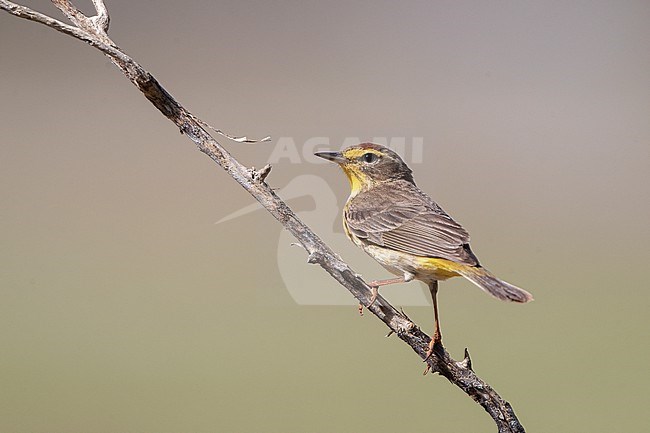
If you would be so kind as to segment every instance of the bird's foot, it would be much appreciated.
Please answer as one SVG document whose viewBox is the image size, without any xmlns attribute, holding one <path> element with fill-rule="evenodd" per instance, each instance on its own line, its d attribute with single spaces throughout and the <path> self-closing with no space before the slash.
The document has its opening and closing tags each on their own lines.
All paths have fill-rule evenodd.
<svg viewBox="0 0 650 433">
<path fill-rule="evenodd" d="M 376 300 L 378 296 L 378 292 L 379 286 L 377 285 L 372 285 L 372 282 L 370 286 L 371 288 L 371 298 L 369 303 L 366 308 L 368 308 L 373 305 Z M 363 311 L 364 305 L 360 302 L 358 306 L 359 315 L 363 317 Z"/>
<path fill-rule="evenodd" d="M 430 358 L 433 354 L 435 346 L 441 344 L 442 337 L 438 329 L 434 333 L 433 337 L 430 342 L 423 362 L 428 363 L 423 373 L 424 376 L 430 371 L 431 367 L 428 362 Z"/>
<path fill-rule="evenodd" d="M 432 355 L 434 351 L 435 345 L 441 344 L 442 336 L 437 328 L 434 333 L 433 337 L 430 342 L 423 362 L 427 363 L 427 365 L 422 375 L 426 375 L 430 371 L 431 367 L 428 363 L 429 359 Z"/>
<path fill-rule="evenodd" d="M 378 296 L 379 285 L 371 285 L 371 297 L 368 307 L 372 306 L 376 300 Z"/>
<path fill-rule="evenodd" d="M 433 337 L 430 342 L 428 347 L 428 351 L 426 352 L 426 356 L 423 362 L 426 362 L 431 356 L 433 354 L 434 348 L 437 344 L 441 343 L 442 338 L 440 333 L 436 330 L 434 333 Z"/>
</svg>

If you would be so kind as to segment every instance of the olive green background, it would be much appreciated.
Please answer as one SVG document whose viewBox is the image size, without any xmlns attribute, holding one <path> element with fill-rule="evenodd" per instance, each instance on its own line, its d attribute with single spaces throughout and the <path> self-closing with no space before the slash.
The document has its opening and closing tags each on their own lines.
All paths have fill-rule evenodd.
<svg viewBox="0 0 650 433">
<path fill-rule="evenodd" d="M 362 2 L 188 2 L 110 0 L 112 39 L 146 67 L 194 114 L 229 133 L 274 137 L 272 143 L 248 145 L 222 141 L 245 165 L 263 166 L 280 137 L 291 137 L 299 148 L 312 137 L 328 137 L 333 150 L 350 137 L 422 137 L 424 162 L 413 166 L 417 182 L 472 233 L 474 251 L 494 273 L 535 293 L 536 302 L 522 306 L 497 302 L 462 280 L 443 283 L 440 298 L 445 345 L 457 357 L 469 346 L 477 372 L 511 402 L 528 432 L 586 432 L 639 431 L 648 426 L 649 303 L 648 271 L 650 236 L 650 4 L 645 1 L 524 2 L 508 1 Z M 421 360 L 370 315 L 359 317 L 353 306 L 298 306 L 288 294 L 278 268 L 279 224 L 262 210 L 218 225 L 217 220 L 252 203 L 252 198 L 150 105 L 98 51 L 50 29 L 0 12 L 0 432 L 433 432 L 495 432 L 488 414 L 440 376 L 421 377 Z M 275 164 L 268 183 L 280 189 L 304 173 L 323 177 L 343 204 L 348 183 L 336 167 L 285 159 Z M 293 271 L 308 287 L 336 283 L 297 251 Z M 347 242 L 337 252 L 370 279 L 389 275 Z M 424 330 L 432 328 L 430 307 L 404 307 Z M 318 195 L 290 201 L 300 212 L 318 209 Z M 316 233 L 341 235 L 338 221 L 314 224 Z M 46 1 L 28 3 L 44 11 L 54 11 Z M 384 290 L 388 300 L 400 287 Z"/>
</svg>

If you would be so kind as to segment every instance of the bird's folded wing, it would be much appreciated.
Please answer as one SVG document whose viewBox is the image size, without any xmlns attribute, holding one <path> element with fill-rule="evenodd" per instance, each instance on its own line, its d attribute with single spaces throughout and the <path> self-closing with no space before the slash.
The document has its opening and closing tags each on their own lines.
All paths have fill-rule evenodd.
<svg viewBox="0 0 650 433">
<path fill-rule="evenodd" d="M 366 206 L 359 208 L 351 205 L 346 212 L 346 217 L 348 228 L 353 234 L 374 244 L 392 249 L 400 252 L 427 257 L 442 258 L 472 266 L 478 265 L 478 261 L 469 248 L 469 235 L 462 226 L 455 221 L 433 202 L 422 202 L 414 199 L 415 203 L 400 202 L 374 208 Z"/>
</svg>

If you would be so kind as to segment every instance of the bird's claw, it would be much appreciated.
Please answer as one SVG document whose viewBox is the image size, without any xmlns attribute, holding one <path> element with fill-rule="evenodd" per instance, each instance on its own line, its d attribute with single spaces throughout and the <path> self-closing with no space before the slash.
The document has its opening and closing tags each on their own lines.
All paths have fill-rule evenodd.
<svg viewBox="0 0 650 433">
<path fill-rule="evenodd" d="M 371 297 L 369 303 L 366 308 L 368 308 L 372 306 L 376 300 L 378 296 L 378 290 L 379 286 L 377 286 L 371 285 Z M 358 305 L 359 316 L 363 316 L 363 310 L 364 306 L 361 302 Z"/>
<path fill-rule="evenodd" d="M 434 347 L 438 344 L 441 343 L 442 338 L 439 332 L 436 330 L 434 333 L 433 337 L 429 343 L 425 358 L 424 358 L 423 362 L 427 362 L 432 355 L 434 351 Z"/>
<path fill-rule="evenodd" d="M 370 301 L 368 305 L 368 307 L 372 306 L 376 300 L 378 296 L 378 292 L 379 286 L 370 285 L 372 295 Z"/>
</svg>

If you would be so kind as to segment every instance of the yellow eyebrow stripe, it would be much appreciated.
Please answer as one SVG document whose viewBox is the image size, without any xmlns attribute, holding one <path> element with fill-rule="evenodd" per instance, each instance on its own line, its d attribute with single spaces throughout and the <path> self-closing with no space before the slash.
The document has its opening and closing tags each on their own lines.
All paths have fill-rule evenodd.
<svg viewBox="0 0 650 433">
<path fill-rule="evenodd" d="M 381 152 L 371 148 L 353 148 L 347 150 L 343 152 L 344 157 L 348 159 L 355 159 L 367 153 L 371 153 L 381 157 L 382 153 Z"/>
</svg>

